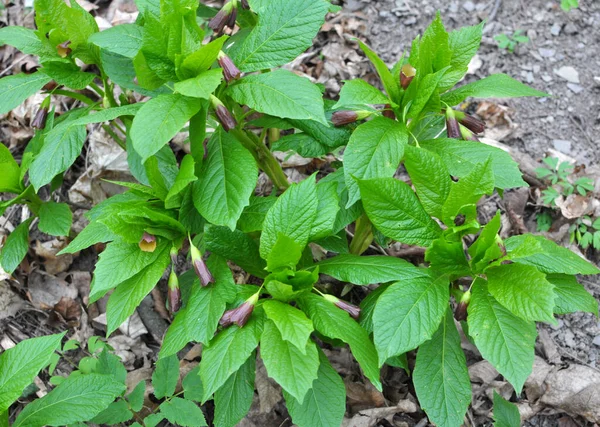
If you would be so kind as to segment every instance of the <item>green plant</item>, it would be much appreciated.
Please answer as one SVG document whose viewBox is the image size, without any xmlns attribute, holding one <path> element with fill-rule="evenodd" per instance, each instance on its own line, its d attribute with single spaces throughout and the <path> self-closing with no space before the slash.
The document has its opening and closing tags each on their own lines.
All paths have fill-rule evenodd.
<svg viewBox="0 0 600 427">
<path fill-rule="evenodd" d="M 568 12 L 572 9 L 580 7 L 579 6 L 578 0 L 561 0 L 560 6 L 563 11 Z"/>
<path fill-rule="evenodd" d="M 512 35 L 503 33 L 497 35 L 493 37 L 498 43 L 498 47 L 501 49 L 506 49 L 510 52 L 513 53 L 518 43 L 519 44 L 524 44 L 529 42 L 529 38 L 525 35 L 523 35 L 523 30 L 516 30 Z"/>
<path fill-rule="evenodd" d="M 569 228 L 570 238 L 571 243 L 575 242 L 584 249 L 586 249 L 591 246 L 596 250 L 600 250 L 600 218 L 593 219 L 586 215 L 576 220 Z"/>
<path fill-rule="evenodd" d="M 18 165 L 5 148 L 1 189 L 19 195 L 1 205 L 25 204 L 39 220 L 40 231 L 63 236 L 69 232 L 71 219 L 69 206 L 40 198 L 36 191 L 49 184 L 53 191 L 84 145 L 87 123 L 109 122 L 105 127 L 126 150 L 131 171 L 138 183 L 120 182 L 128 191 L 103 201 L 85 214 L 90 223 L 61 253 L 75 253 L 101 241 L 107 244 L 96 265 L 89 299 L 93 303 L 113 289 L 107 304 L 107 335 L 116 330 L 155 286 L 171 263 L 167 297 L 174 318 L 163 340 L 156 372 L 176 373 L 176 354 L 190 341 L 203 343 L 202 359 L 193 380 L 203 387 L 193 400 L 202 403 L 214 399 L 214 425 L 233 426 L 246 414 L 253 398 L 254 366 L 258 350 L 269 375 L 281 385 L 292 422 L 301 427 L 339 427 L 345 411 L 345 385 L 320 348 L 320 343 L 349 347 L 367 379 L 381 391 L 380 367 L 386 364 L 408 368 L 406 352 L 417 349 L 413 379 L 419 400 L 433 423 L 442 426 L 460 426 L 471 399 L 470 382 L 453 313 L 480 351 L 520 393 L 534 361 L 535 321 L 555 322 L 554 315 L 578 310 L 598 313 L 597 303 L 575 279 L 575 274 L 596 274 L 600 270 L 571 252 L 537 235 L 499 238 L 500 212 L 485 226 L 477 221 L 476 202 L 486 194 L 526 185 L 517 166 L 507 153 L 476 141 L 484 125 L 476 119 L 452 108 L 470 97 L 547 96 L 501 73 L 456 88 L 480 43 L 484 23 L 447 33 L 439 15 L 391 70 L 366 44 L 357 43 L 377 71 L 385 93 L 360 79 L 345 82 L 338 101 L 323 100 L 319 86 L 280 67 L 309 47 L 331 5 L 325 0 L 228 2 L 217 14 L 193 1 L 138 1 L 139 21 L 98 32 L 94 20 L 73 1 L 70 8 L 60 0 L 35 0 L 38 32 L 12 26 L 0 30 L 0 40 L 39 56 L 43 67 L 32 75 L 9 76 L 0 80 L 0 112 L 9 111 L 52 80 L 73 90 L 50 88 L 49 96 L 72 96 L 79 106 L 55 119 L 49 102 L 41 108 L 47 115 Z M 320 157 L 345 147 L 343 158 L 331 165 L 333 173 L 319 172 L 291 186 L 267 144 L 274 150 L 295 151 L 306 157 Z M 30 219 L 17 227 L 3 246 L 0 262 L 5 270 L 13 273 L 27 253 Z M 393 241 L 425 247 L 425 266 L 418 267 L 394 256 L 362 255 L 374 241 L 384 247 Z M 319 280 L 325 274 L 351 286 L 382 284 L 356 307 Z M 167 142 L 188 123 L 191 154 L 175 157 Z M 228 260 L 256 278 L 261 285 L 235 285 Z M 254 196 L 259 169 L 274 183 L 271 196 Z M 175 255 L 187 251 L 194 268 L 182 274 L 175 269 Z M 175 406 L 172 388 L 155 385 L 155 397 Z M 408 171 L 413 187 L 393 177 L 401 162 Z M 30 427 L 53 423 L 55 411 L 47 410 Z M 243 29 L 230 39 L 217 34 L 236 23 Z M 151 97 L 145 103 L 130 103 L 129 90 Z M 115 386 L 110 401 L 123 402 L 123 388 Z M 75 58 L 94 65 L 92 73 L 79 70 Z M 312 250 L 326 252 L 326 259 L 315 263 Z M 197 16 L 215 15 L 209 22 L 198 26 Z M 31 371 L 42 369 L 48 362 L 40 357 Z M 14 388 L 14 393 L 32 378 L 28 373 Z M 353 237 L 349 244 L 345 234 L 353 223 Z M 214 31 L 212 42 L 202 44 L 203 37 Z M 97 95 L 77 92 L 88 85 Z M 2 414 L 17 396 L 12 396 L 0 410 Z M 157 418 L 145 419 L 144 425 L 156 425 Z M 192 401 L 188 411 L 199 412 Z"/>
<path fill-rule="evenodd" d="M 539 178 L 545 179 L 550 181 L 552 186 L 542 191 L 542 201 L 549 206 L 556 206 L 555 200 L 562 195 L 566 197 L 576 192 L 582 196 L 586 196 L 587 193 L 594 190 L 594 183 L 592 179 L 588 177 L 580 177 L 570 182 L 570 176 L 573 172 L 573 166 L 567 162 L 560 162 L 558 158 L 548 157 L 544 159 L 545 166 L 535 169 Z"/>
</svg>

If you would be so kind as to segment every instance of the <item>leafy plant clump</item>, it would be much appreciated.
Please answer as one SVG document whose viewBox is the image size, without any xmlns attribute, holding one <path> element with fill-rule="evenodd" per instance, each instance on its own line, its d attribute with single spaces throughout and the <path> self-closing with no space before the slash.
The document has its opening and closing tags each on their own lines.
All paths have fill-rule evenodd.
<svg viewBox="0 0 600 427">
<path fill-rule="evenodd" d="M 502 33 L 493 37 L 498 43 L 498 48 L 508 50 L 508 52 L 513 53 L 518 44 L 526 44 L 531 40 L 525 35 L 523 35 L 524 31 L 522 30 L 516 30 L 513 34 L 508 34 Z"/>
<path fill-rule="evenodd" d="M 168 270 L 168 304 L 174 318 L 163 340 L 153 382 L 155 397 L 163 402 L 152 414 L 138 405 L 141 391 L 125 392 L 121 369 L 110 349 L 88 350 L 92 358 L 42 398 L 30 403 L 16 418 L 15 425 L 38 426 L 96 422 L 117 406 L 123 420 L 152 427 L 164 418 L 181 425 L 207 425 L 197 404 L 214 400 L 214 426 L 233 426 L 246 415 L 254 395 L 255 361 L 260 356 L 269 376 L 281 385 L 289 414 L 299 427 L 338 427 L 345 413 L 345 386 L 320 347 L 348 346 L 367 380 L 381 391 L 380 369 L 384 364 L 408 368 L 407 353 L 417 351 L 412 378 L 419 402 L 433 423 L 440 426 L 461 426 L 471 398 L 470 382 L 459 334 L 460 327 L 482 354 L 519 392 L 532 369 L 537 321 L 555 323 L 554 315 L 577 311 L 599 312 L 597 303 L 576 280 L 576 274 L 597 274 L 597 267 L 541 236 L 522 235 L 500 238 L 500 211 L 485 225 L 478 221 L 477 202 L 485 195 L 527 185 L 509 154 L 477 141 L 485 124 L 453 107 L 470 97 L 547 96 L 501 73 L 456 88 L 480 44 L 483 25 L 446 32 L 439 15 L 391 69 L 365 43 L 357 42 L 379 75 L 383 91 L 359 79 L 345 82 L 337 101 L 323 99 L 321 87 L 281 67 L 307 49 L 333 6 L 324 0 L 230 1 L 218 12 L 192 1 L 140 0 L 138 21 L 99 32 L 93 17 L 72 0 L 70 8 L 61 0 L 35 0 L 37 30 L 15 27 L 0 28 L 0 41 L 39 57 L 41 67 L 33 73 L 0 78 L 0 113 L 6 113 L 42 89 L 47 97 L 34 121 L 36 132 L 18 165 L 8 150 L 2 147 L 0 189 L 16 196 L 0 204 L 0 212 L 15 204 L 25 205 L 33 214 L 7 238 L 0 256 L 3 269 L 13 273 L 28 252 L 28 233 L 35 220 L 40 232 L 58 236 L 69 235 L 72 217 L 69 206 L 50 197 L 85 145 L 87 123 L 102 123 L 124 149 L 135 183 L 120 182 L 128 190 L 101 202 L 86 214 L 89 224 L 61 253 L 76 253 L 100 242 L 107 244 L 95 267 L 89 302 L 107 296 L 107 336 L 127 319 Z M 8 409 L 39 370 L 51 363 L 63 335 L 28 340 L 0 356 L 0 390 L 11 384 L 0 400 L 0 412 L 6 421 Z M 272 151 L 291 151 L 313 159 L 337 152 L 338 161 L 298 183 L 291 185 Z M 191 341 L 204 345 L 199 367 L 183 379 L 183 396 L 174 394 L 178 376 L 177 353 Z M 387 255 L 363 255 L 373 243 L 385 248 L 394 241 L 426 248 L 423 266 Z M 381 284 L 356 306 L 319 279 L 325 274 L 351 287 Z M 176 157 L 168 142 L 188 124 L 190 153 Z M 259 284 L 236 285 L 227 262 L 235 263 Z M 497 398 L 496 421 L 517 420 L 509 403 Z M 70 111 L 56 117 L 52 103 L 59 96 L 74 99 Z M 261 170 L 274 186 L 269 196 L 254 194 Z M 194 268 L 188 272 L 177 271 L 175 257 L 186 251 Z M 395 177 L 400 164 L 409 172 L 410 184 Z M 80 411 L 64 411 L 57 401 L 87 408 Z M 137 103 L 134 93 L 146 97 Z"/>
</svg>

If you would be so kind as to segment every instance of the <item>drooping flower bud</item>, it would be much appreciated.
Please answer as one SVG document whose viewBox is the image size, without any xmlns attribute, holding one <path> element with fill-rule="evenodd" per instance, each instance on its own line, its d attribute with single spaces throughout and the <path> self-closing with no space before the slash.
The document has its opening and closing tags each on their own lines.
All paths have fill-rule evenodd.
<svg viewBox="0 0 600 427">
<path fill-rule="evenodd" d="M 485 123 L 482 121 L 468 114 L 462 113 L 463 117 L 457 116 L 460 123 L 474 133 L 477 134 L 483 133 L 485 129 Z"/>
<path fill-rule="evenodd" d="M 466 320 L 467 316 L 467 309 L 470 301 L 471 293 L 470 291 L 466 291 L 462 296 L 455 310 L 454 315 L 454 316 L 457 321 L 461 321 Z"/>
<path fill-rule="evenodd" d="M 220 66 L 223 70 L 223 75 L 225 79 L 228 83 L 232 81 L 240 78 L 241 72 L 234 63 L 229 56 L 227 56 L 224 52 L 220 51 L 218 55 L 218 62 Z"/>
<path fill-rule="evenodd" d="M 479 141 L 479 140 L 476 135 L 472 132 L 466 127 L 460 124 L 459 123 L 459 128 L 462 139 L 469 141 Z"/>
<path fill-rule="evenodd" d="M 243 9 L 249 10 L 250 8 L 248 1 L 249 0 L 241 0 L 241 2 L 240 2 Z"/>
<path fill-rule="evenodd" d="M 224 327 L 234 324 L 241 328 L 247 323 L 251 315 L 258 300 L 259 292 L 254 294 L 243 303 L 235 309 L 227 310 L 220 319 L 219 324 Z"/>
<path fill-rule="evenodd" d="M 355 122 L 366 118 L 370 116 L 373 112 L 362 110 L 357 111 L 349 110 L 341 110 L 333 113 L 331 117 L 331 122 L 336 126 L 340 126 Z"/>
<path fill-rule="evenodd" d="M 71 54 L 72 50 L 69 46 L 71 43 L 70 39 L 58 45 L 57 46 L 57 51 L 59 55 L 63 58 L 65 58 Z"/>
<path fill-rule="evenodd" d="M 402 88 L 406 90 L 410 84 L 416 74 L 416 69 L 409 64 L 404 64 L 401 69 L 400 76 L 400 83 Z"/>
<path fill-rule="evenodd" d="M 170 251 L 170 255 L 171 261 L 173 266 L 175 266 L 177 262 L 178 251 L 176 247 L 172 247 Z"/>
<path fill-rule="evenodd" d="M 397 119 L 396 118 L 394 111 L 391 109 L 391 105 L 390 104 L 386 104 L 384 107 L 383 111 L 382 109 L 382 114 L 383 116 L 393 120 Z"/>
<path fill-rule="evenodd" d="M 157 243 L 156 241 L 156 237 L 146 232 L 145 231 L 139 243 L 139 248 L 144 252 L 154 252 L 156 248 Z"/>
<path fill-rule="evenodd" d="M 227 25 L 229 28 L 233 30 L 234 29 L 237 17 L 237 8 L 234 6 L 231 11 L 228 18 Z"/>
<path fill-rule="evenodd" d="M 39 108 L 31 122 L 31 127 L 38 129 L 42 129 L 45 127 L 48 113 L 50 104 L 50 95 L 44 99 Z"/>
<path fill-rule="evenodd" d="M 332 295 L 324 295 L 325 299 L 331 302 L 339 308 L 347 312 L 354 319 L 358 320 L 361 311 L 360 307 L 354 305 L 340 299 Z"/>
<path fill-rule="evenodd" d="M 215 282 L 215 280 L 208 268 L 206 264 L 202 258 L 202 255 L 196 246 L 192 242 L 190 238 L 190 252 L 193 266 L 202 286 L 206 286 L 210 284 Z"/>
<path fill-rule="evenodd" d="M 235 10 L 234 6 L 232 2 L 229 2 L 224 5 L 214 17 L 208 22 L 208 27 L 218 34 L 220 34 L 226 26 L 230 26 L 229 23 L 232 15 Z M 234 18 L 234 24 L 235 22 L 235 16 Z"/>
<path fill-rule="evenodd" d="M 167 294 L 169 309 L 171 313 L 177 312 L 181 307 L 181 292 L 179 286 L 178 278 L 175 269 L 174 263 L 171 267 L 171 270 L 168 282 L 168 296 Z"/>
<path fill-rule="evenodd" d="M 218 120 L 221 124 L 224 130 L 228 132 L 229 131 L 237 126 L 237 122 L 231 113 L 219 99 L 213 95 L 211 95 L 211 102 Z"/>
<path fill-rule="evenodd" d="M 446 122 L 447 134 L 448 138 L 461 139 L 461 134 L 458 121 L 456 118 L 454 109 L 447 108 L 445 113 L 446 115 Z"/>
</svg>

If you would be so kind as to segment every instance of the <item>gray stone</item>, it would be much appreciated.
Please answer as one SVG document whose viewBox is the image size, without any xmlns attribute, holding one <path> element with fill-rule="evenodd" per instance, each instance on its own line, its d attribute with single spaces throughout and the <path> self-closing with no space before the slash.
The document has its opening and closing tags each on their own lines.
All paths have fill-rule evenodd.
<svg viewBox="0 0 600 427">
<path fill-rule="evenodd" d="M 555 50 L 553 49 L 543 48 L 539 48 L 538 50 L 541 56 L 547 58 L 553 57 L 555 54 Z"/>
<path fill-rule="evenodd" d="M 412 16 L 403 21 L 403 24 L 408 26 L 416 24 L 417 20 L 417 18 L 413 16 Z"/>
<path fill-rule="evenodd" d="M 546 81 L 544 82 L 549 82 L 553 81 L 553 79 L 550 75 L 546 74 L 543 74 L 542 76 L 542 80 Z"/>
<path fill-rule="evenodd" d="M 566 140 L 559 140 L 557 139 L 552 141 L 555 149 L 565 154 L 569 154 L 571 152 L 571 148 L 572 144 L 570 141 Z"/>
<path fill-rule="evenodd" d="M 555 68 L 554 72 L 555 74 L 564 79 L 572 83 L 578 83 L 580 82 L 579 78 L 579 74 L 577 70 L 571 66 L 563 66 L 556 70 Z"/>
<path fill-rule="evenodd" d="M 567 87 L 573 92 L 576 94 L 578 94 L 584 91 L 584 88 L 581 86 L 577 84 L 573 83 L 567 83 Z"/>
<path fill-rule="evenodd" d="M 475 5 L 473 2 L 469 1 L 468 1 L 464 3 L 463 3 L 462 7 L 468 12 L 473 12 L 475 9 Z"/>
<path fill-rule="evenodd" d="M 600 335 L 599 335 L 594 338 L 593 343 L 595 345 L 600 346 Z"/>
<path fill-rule="evenodd" d="M 558 23 L 554 23 L 552 26 L 550 31 L 553 36 L 559 36 L 560 33 L 562 28 L 562 25 Z"/>
<path fill-rule="evenodd" d="M 575 348 L 576 346 L 575 337 L 573 333 L 570 329 L 566 329 L 568 330 L 565 330 L 564 336 L 563 338 L 566 346 L 571 348 Z"/>
<path fill-rule="evenodd" d="M 578 29 L 573 23 L 568 23 L 564 28 L 564 30 L 565 34 L 569 35 L 573 35 L 577 34 L 579 30 Z"/>
</svg>

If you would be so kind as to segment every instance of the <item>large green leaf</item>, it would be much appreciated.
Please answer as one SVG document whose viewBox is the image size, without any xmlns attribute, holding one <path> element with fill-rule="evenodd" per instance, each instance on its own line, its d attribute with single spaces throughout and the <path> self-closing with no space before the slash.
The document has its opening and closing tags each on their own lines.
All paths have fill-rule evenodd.
<svg viewBox="0 0 600 427">
<path fill-rule="evenodd" d="M 270 377 L 274 379 L 285 391 L 298 400 L 302 401 L 316 378 L 319 365 L 319 360 L 317 348 L 313 341 L 308 341 L 305 345 L 305 349 L 302 351 L 288 341 L 284 340 L 279 330 L 272 321 L 266 320 L 261 338 L 261 357 Z"/>
<path fill-rule="evenodd" d="M 502 98 L 525 97 L 529 96 L 542 97 L 549 96 L 547 93 L 536 90 L 516 80 L 505 74 L 495 74 L 466 85 L 442 95 L 441 100 L 450 106 L 457 105 L 468 97 L 483 98 Z"/>
<path fill-rule="evenodd" d="M 241 328 L 234 325 L 223 330 L 212 340 L 208 346 L 203 349 L 202 359 L 200 363 L 200 376 L 202 380 L 204 388 L 204 401 L 208 400 L 213 394 L 224 385 L 231 375 L 235 373 L 244 363 L 257 347 L 263 328 L 263 319 L 253 315 L 245 326 Z"/>
<path fill-rule="evenodd" d="M 565 314 L 580 311 L 592 313 L 598 316 L 598 302 L 577 280 L 575 276 L 560 274 L 550 274 L 545 277 L 554 286 L 555 302 L 554 312 L 558 314 Z"/>
<path fill-rule="evenodd" d="M 122 24 L 115 26 L 94 34 L 89 38 L 89 42 L 94 44 L 101 48 L 113 53 L 129 58 L 134 58 L 140 49 L 142 44 L 143 28 L 135 24 Z"/>
<path fill-rule="evenodd" d="M 263 222 L 268 211 L 273 205 L 277 199 L 275 196 L 265 197 L 251 196 L 249 204 L 243 211 L 242 215 L 238 221 L 237 228 L 245 233 L 249 233 L 255 231 L 261 231 L 263 227 Z"/>
<path fill-rule="evenodd" d="M 215 412 L 214 423 L 216 427 L 233 427 L 241 421 L 248 412 L 252 403 L 254 396 L 254 386 L 256 357 L 253 353 L 236 372 L 232 374 L 222 387 L 216 391 L 214 396 Z"/>
<path fill-rule="evenodd" d="M 176 92 L 189 97 L 208 99 L 210 96 L 220 84 L 222 79 L 222 70 L 219 68 L 209 70 L 205 71 L 196 76 L 189 79 L 183 80 L 174 84 Z"/>
<path fill-rule="evenodd" d="M 297 184 L 292 184 L 277 200 L 267 213 L 263 226 L 263 230 L 260 241 L 260 254 L 266 260 L 280 234 L 290 237 L 297 243 L 304 247 L 307 243 L 312 231 L 313 224 L 317 216 L 318 202 L 314 175 Z"/>
<path fill-rule="evenodd" d="M 27 405 L 17 418 L 13 426 L 22 427 L 61 426 L 91 419 L 108 406 L 118 396 L 125 391 L 125 385 L 115 380 L 112 376 L 92 373 L 85 375 L 71 376 L 44 397 Z"/>
<path fill-rule="evenodd" d="M 308 319 L 304 313 L 288 304 L 283 303 L 275 300 L 267 300 L 262 306 L 267 316 L 275 325 L 279 331 L 282 338 L 295 346 L 303 353 L 306 351 L 306 345 L 310 336 L 314 329 L 312 321 Z"/>
<path fill-rule="evenodd" d="M 480 163 L 484 163 L 490 159 L 494 177 L 494 187 L 504 189 L 524 186 L 528 186 L 523 179 L 517 163 L 512 159 L 510 155 L 501 149 L 478 142 L 470 141 L 460 141 L 452 139 L 441 138 L 441 139 L 419 142 L 420 146 L 438 154 L 440 158 L 445 164 L 451 175 L 462 178 L 469 174 L 476 165 Z"/>
<path fill-rule="evenodd" d="M 41 204 L 39 212 L 40 221 L 38 225 L 41 232 L 56 236 L 68 236 L 72 222 L 72 213 L 69 207 L 66 203 L 58 203 L 51 201 Z"/>
<path fill-rule="evenodd" d="M 318 332 L 332 339 L 339 339 L 349 344 L 352 353 L 362 368 L 364 373 L 376 388 L 381 390 L 380 374 L 377 362 L 377 352 L 371 341 L 367 332 L 353 319 L 344 311 L 337 307 L 332 303 L 319 296 L 311 293 L 302 297 L 300 301 L 302 307 L 312 321 L 315 328 Z"/>
<path fill-rule="evenodd" d="M 0 355 L 0 389 L 3 391 L 0 394 L 0 413 L 6 411 L 10 406 L 22 393 L 25 388 L 32 383 L 38 372 L 50 363 L 53 354 L 55 350 L 60 349 L 61 340 L 65 333 L 34 338 L 22 341 L 14 347 L 7 350 Z"/>
<path fill-rule="evenodd" d="M 34 218 L 31 218 L 18 225 L 8 237 L 5 242 L 0 253 L 0 263 L 6 272 L 12 274 L 20 264 L 26 255 L 29 247 L 29 226 Z"/>
<path fill-rule="evenodd" d="M 325 182 L 319 181 L 316 187 L 318 200 L 317 215 L 313 223 L 309 240 L 313 241 L 333 235 L 338 213 L 340 209 L 340 201 L 337 189 L 337 183 L 333 182 Z"/>
<path fill-rule="evenodd" d="M 144 104 L 134 118 L 130 133 L 134 149 L 142 158 L 142 163 L 151 156 L 155 154 L 178 133 L 182 129 L 186 122 L 200 110 L 201 104 L 200 99 L 187 97 L 179 94 L 172 94 L 168 95 L 161 95 L 152 99 Z"/>
<path fill-rule="evenodd" d="M 378 117 L 357 127 L 353 133 L 344 152 L 344 175 L 349 194 L 349 198 L 346 207 L 353 205 L 360 197 L 359 186 L 356 181 L 376 178 L 392 178 L 397 169 L 408 141 L 408 133 L 404 125 L 396 121 L 391 120 L 385 117 Z"/>
<path fill-rule="evenodd" d="M 429 262 L 431 267 L 435 270 L 449 275 L 451 280 L 464 276 L 470 276 L 472 273 L 467 258 L 466 258 L 462 241 L 449 241 L 442 237 L 435 240 L 427 249 L 425 253 L 425 261 Z"/>
<path fill-rule="evenodd" d="M 323 100 L 320 90 L 306 78 L 297 75 L 289 71 L 280 69 L 269 73 L 248 75 L 228 88 L 227 93 L 236 101 L 260 112 L 283 118 L 314 120 L 323 124 L 327 124 L 324 114 Z"/>
<path fill-rule="evenodd" d="M 482 279 L 478 279 L 473 286 L 471 301 L 468 308 L 468 319 L 469 333 L 483 357 L 487 360 L 512 384 L 516 391 L 520 394 L 523 385 L 532 370 L 534 358 L 534 346 L 537 332 L 535 322 L 524 320 L 514 315 L 493 298 L 489 293 L 486 283 Z"/>
<path fill-rule="evenodd" d="M 128 403 L 124 400 L 117 400 L 111 404 L 92 419 L 91 422 L 95 424 L 106 425 L 116 425 L 123 423 L 132 419 L 134 415 L 129 408 Z"/>
<path fill-rule="evenodd" d="M 170 423 L 185 427 L 196 427 L 207 426 L 207 424 L 202 411 L 194 402 L 178 397 L 173 398 L 160 404 L 160 414 L 164 416 Z"/>
<path fill-rule="evenodd" d="M 453 319 L 452 311 L 448 308 L 444 317 L 437 331 L 430 340 L 422 344 L 418 350 L 413 377 L 416 392 L 421 406 L 432 422 L 439 426 L 456 427 L 463 425 L 464 417 L 472 397 L 470 379 L 465 356 L 461 347 L 461 340 Z"/>
<path fill-rule="evenodd" d="M 336 427 L 342 424 L 346 407 L 346 396 L 344 383 L 338 374 L 328 361 L 322 351 L 319 351 L 319 358 L 320 362 L 317 374 L 317 378 L 312 382 L 312 387 L 306 394 L 303 401 L 299 401 L 285 391 L 283 393 L 286 401 L 287 407 L 294 424 L 300 427 Z"/>
<path fill-rule="evenodd" d="M 47 59 L 50 57 L 58 57 L 56 50 L 53 50 L 49 42 L 48 43 L 44 43 L 39 39 L 34 30 L 27 28 L 12 25 L 0 28 L 0 45 L 9 45 L 14 47 L 24 53 L 42 57 L 41 59 Z"/>
<path fill-rule="evenodd" d="M 50 77 L 59 85 L 63 85 L 69 88 L 79 90 L 83 90 L 93 81 L 96 76 L 95 74 L 84 72 L 75 64 L 68 62 L 52 61 L 42 63 L 42 72 Z"/>
<path fill-rule="evenodd" d="M 392 178 L 375 179 L 359 181 L 359 186 L 362 197 L 363 206 L 369 218 L 375 227 L 385 235 L 400 242 L 413 245 L 428 246 L 441 234 L 441 230 L 437 223 L 427 214 L 414 192 L 406 183 Z"/>
<path fill-rule="evenodd" d="M 168 244 L 158 248 L 154 251 L 158 253 L 154 261 L 134 276 L 122 282 L 110 296 L 106 307 L 107 323 L 107 336 L 117 329 L 135 310 L 144 298 L 156 285 L 162 276 L 170 261 Z"/>
<path fill-rule="evenodd" d="M 518 407 L 514 404 L 505 400 L 505 399 L 494 390 L 493 403 L 493 409 L 494 427 L 520 427 L 521 425 L 520 413 Z"/>
<path fill-rule="evenodd" d="M 338 280 L 358 285 L 366 285 L 413 278 L 424 275 L 423 270 L 419 269 L 412 264 L 402 259 L 389 256 L 361 256 L 349 254 L 344 254 L 326 259 L 316 264 L 320 273 L 328 275 Z"/>
<path fill-rule="evenodd" d="M 226 132 L 222 128 L 218 128 L 213 134 L 207 146 L 208 158 L 203 162 L 198 181 L 194 185 L 194 204 L 203 217 L 213 224 L 227 226 L 233 231 L 244 209 L 249 203 L 249 199 L 255 187 L 258 174 L 258 169 L 253 156 L 233 136 Z"/>
<path fill-rule="evenodd" d="M 167 357 L 160 358 L 156 363 L 155 369 L 152 375 L 152 385 L 154 389 L 154 394 L 158 400 L 166 397 L 171 397 L 175 392 L 176 387 L 179 380 L 179 361 L 176 355 L 173 354 Z"/>
<path fill-rule="evenodd" d="M 377 301 L 373 316 L 374 341 L 379 355 L 379 364 L 382 365 L 389 358 L 413 349 L 432 337 L 438 327 L 447 308 L 449 295 L 448 282 L 447 277 L 442 276 L 436 279 L 432 277 L 421 277 L 410 280 L 400 281 L 387 288 Z"/>
<path fill-rule="evenodd" d="M 390 100 L 378 89 L 361 79 L 350 80 L 345 81 L 339 95 L 339 101 L 331 108 L 338 109 L 345 107 L 354 107 L 366 104 L 389 104 Z"/>
<path fill-rule="evenodd" d="M 489 291 L 498 302 L 510 310 L 513 314 L 526 320 L 541 321 L 556 323 L 553 314 L 553 309 L 555 305 L 555 295 L 553 291 L 554 286 L 546 280 L 545 274 L 541 272 L 534 266 L 513 263 L 493 267 L 486 270 Z"/>
<path fill-rule="evenodd" d="M 228 51 L 233 60 L 242 71 L 248 72 L 277 67 L 293 60 L 301 53 L 312 45 L 312 38 L 316 35 L 324 21 L 324 17 L 330 6 L 329 2 L 322 0 L 300 0 L 292 2 L 285 0 L 273 0 L 252 6 L 259 16 L 258 23 L 249 34 L 231 46 Z"/>
<path fill-rule="evenodd" d="M 359 45 L 376 70 L 379 76 L 385 90 L 390 99 L 395 102 L 399 102 L 400 88 L 399 83 L 393 76 L 386 64 L 380 59 L 378 55 L 359 39 Z"/>
<path fill-rule="evenodd" d="M 427 150 L 411 146 L 407 146 L 405 150 L 405 159 L 404 164 L 409 174 L 418 196 L 424 208 L 429 214 L 438 218 L 442 218 L 442 208 L 450 192 L 451 182 L 450 175 L 441 158 L 436 154 Z"/>
<path fill-rule="evenodd" d="M 39 72 L 29 74 L 22 73 L 1 78 L 0 81 L 0 114 L 6 113 L 18 106 L 26 99 L 37 92 L 46 84 L 52 80 L 46 74 Z"/>
<path fill-rule="evenodd" d="M 21 185 L 21 172 L 19 166 L 14 159 L 8 148 L 4 144 L 0 144 L 0 167 L 2 171 L 2 176 L 0 176 L 0 192 L 11 192 L 17 194 L 21 193 L 22 190 Z"/>
<path fill-rule="evenodd" d="M 505 244 L 508 254 L 508 259 L 518 263 L 535 266 L 541 271 L 545 273 L 584 274 L 599 274 L 600 270 L 595 266 L 583 258 L 577 255 L 568 249 L 560 246 L 553 242 L 541 236 L 528 235 L 513 236 L 505 240 Z"/>
</svg>

